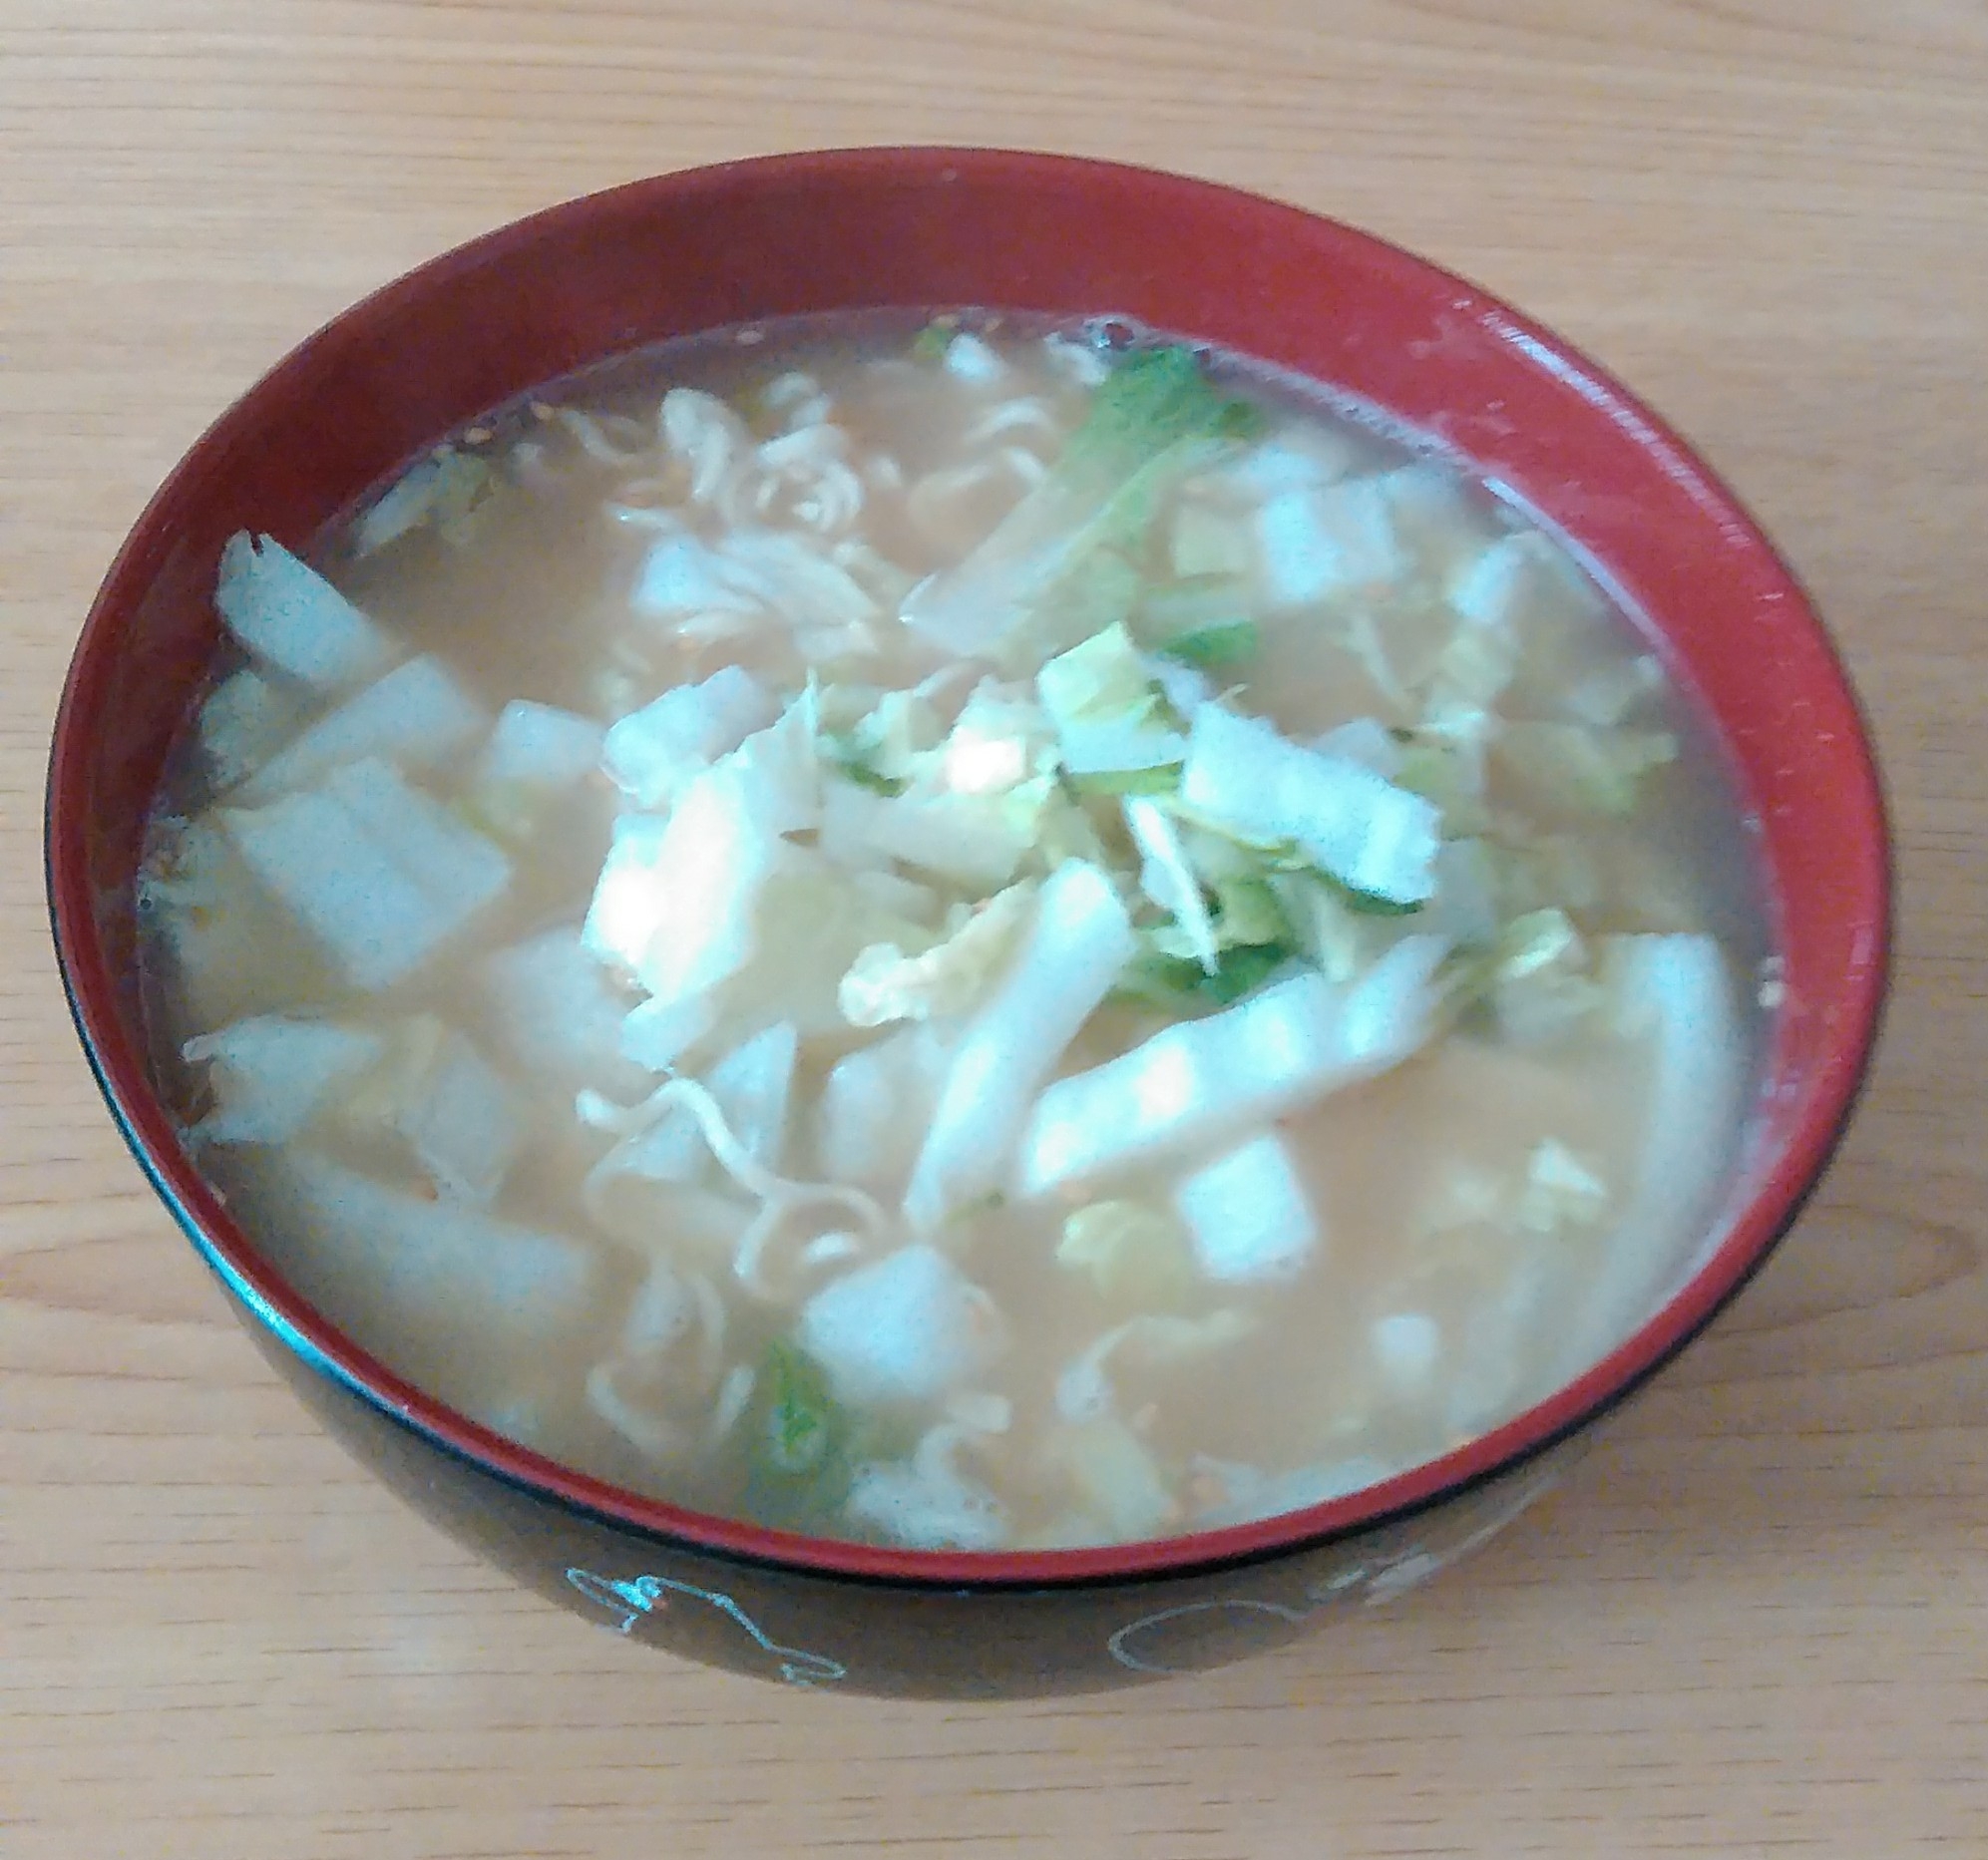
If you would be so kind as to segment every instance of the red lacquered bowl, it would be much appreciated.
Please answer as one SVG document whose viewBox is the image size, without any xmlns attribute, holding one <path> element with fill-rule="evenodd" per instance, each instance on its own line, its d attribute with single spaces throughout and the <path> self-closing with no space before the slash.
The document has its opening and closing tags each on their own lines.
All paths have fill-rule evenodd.
<svg viewBox="0 0 1988 1860">
<path fill-rule="evenodd" d="M 1749 1279 L 1795 1217 L 1842 1132 L 1875 1038 L 1886 972 L 1887 837 L 1870 747 L 1842 669 L 1795 579 L 1734 498 L 1657 417 L 1556 337 L 1454 276 L 1336 222 L 1215 186 L 1097 163 L 985 151 L 912 149 L 783 156 L 647 181 L 551 209 L 440 257 L 350 309 L 280 362 L 208 431 L 161 488 L 118 557 L 84 626 L 56 729 L 49 786 L 49 888 L 58 949 L 77 1024 L 109 1103 L 137 1156 L 269 1359 L 346 1445 L 416 1507 L 528 1585 L 593 1619 L 691 1657 L 798 1684 L 885 1693 L 994 1696 L 1103 1687 L 1223 1663 L 1407 1587 L 1489 1535 L 1542 1489 L 1597 1419 L 1665 1364 Z M 1706 708 L 1751 810 L 1784 975 L 1748 1171 L 1733 1215 L 1676 1294 L 1602 1363 L 1495 1431 L 1372 1490 L 1263 1523 L 1128 1547 L 1019 1555 L 910 1553 L 796 1537 L 639 1498 L 515 1446 L 410 1386 L 324 1319 L 275 1273 L 195 1170 L 148 1075 L 134 967 L 134 871 L 149 800 L 217 645 L 210 593 L 222 542 L 247 527 L 301 548 L 370 486 L 466 421 L 530 387 L 638 344 L 756 318 L 895 303 L 1122 315 L 1333 382 L 1444 442 L 1561 528 L 1622 587 Z"/>
</svg>

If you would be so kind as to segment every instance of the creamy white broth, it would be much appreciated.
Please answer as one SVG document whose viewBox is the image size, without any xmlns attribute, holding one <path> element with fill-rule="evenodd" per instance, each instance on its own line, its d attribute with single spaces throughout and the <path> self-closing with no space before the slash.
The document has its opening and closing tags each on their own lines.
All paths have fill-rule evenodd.
<svg viewBox="0 0 1988 1860">
<path fill-rule="evenodd" d="M 322 540 L 312 558 L 364 619 L 296 641 L 265 626 L 308 573 L 243 541 L 223 569 L 222 607 L 246 644 L 168 774 L 141 888 L 158 1070 L 204 1169 L 299 1289 L 407 1377 L 507 1434 L 639 1491 L 822 1534 L 963 1549 L 1114 1541 L 1236 1521 L 1367 1484 L 1492 1427 L 1610 1346 L 1700 1239 L 1736 1155 L 1753 1069 L 1762 920 L 1717 754 L 1631 624 L 1548 534 L 1444 464 L 1285 379 L 1142 347 L 1131 365 L 1176 372 L 1191 432 L 1137 509 L 1047 596 L 1011 548 L 1017 506 L 1074 481 L 1116 353 L 1073 330 L 886 317 L 777 324 L 633 355 L 491 416 Z M 792 779 L 733 942 L 651 894 L 596 901 L 618 818 L 661 836 L 704 769 L 792 755 Z M 1346 1045 L 1341 1073 L 1240 1113 L 1152 1105 L 1170 1025 L 1243 1026 L 1237 1104 L 1264 1087 L 1271 996 L 1302 1037 Z M 1243 831 L 1261 800 L 1234 770 L 1284 767 L 1323 750 L 1371 826 L 1330 855 Z M 693 685 L 705 724 L 734 696 L 749 724 L 648 763 L 590 735 Z M 1038 948 L 1077 1028 L 1013 1086 L 1015 1030 L 986 1023 Z M 1066 1160 L 1124 1132 L 1061 1127 L 1059 1106 L 1137 1103 L 1161 1120 L 1149 1148 L 1089 1170 Z M 965 1161 L 914 1166 L 971 1042 L 999 1049 L 964 1120 Z M 903 801 L 966 793 L 938 841 L 902 839 Z M 1021 840 L 1013 873 L 966 874 L 987 831 Z M 607 946 L 629 909 L 662 915 L 640 961 Z M 931 696 L 914 749 L 882 721 L 921 680 Z M 1375 822 L 1422 823 L 1431 802 L 1442 850 L 1403 851 Z M 1133 663 L 1165 699 L 1096 717 Z M 751 546 L 752 571 L 712 585 L 709 551 Z M 1153 844 L 1181 855 L 1198 904 L 1172 891 Z M 982 721 L 1034 713 L 1011 741 Z M 387 722 L 354 736 L 366 694 Z"/>
</svg>

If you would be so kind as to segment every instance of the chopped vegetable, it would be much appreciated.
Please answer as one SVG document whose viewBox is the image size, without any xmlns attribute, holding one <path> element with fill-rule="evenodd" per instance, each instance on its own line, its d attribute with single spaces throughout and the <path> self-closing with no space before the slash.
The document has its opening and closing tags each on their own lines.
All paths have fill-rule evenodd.
<svg viewBox="0 0 1988 1860">
<path fill-rule="evenodd" d="M 796 1028 L 784 1022 L 768 1028 L 723 1055 L 704 1072 L 702 1083 L 724 1120 L 739 1151 L 769 1171 L 779 1171 L 787 1144 L 789 1113 L 798 1048 Z M 657 1118 L 645 1131 L 628 1139 L 613 1156 L 612 1173 L 637 1175 L 655 1181 L 696 1182 L 710 1166 L 705 1124 L 686 1107 L 677 1106 Z"/>
<path fill-rule="evenodd" d="M 489 459 L 447 446 L 413 466 L 364 513 L 353 529 L 355 552 L 363 559 L 418 529 L 432 528 L 452 547 L 461 548 L 473 541 L 481 519 L 501 484 Z"/>
<path fill-rule="evenodd" d="M 579 925 L 557 927 L 493 954 L 483 967 L 480 989 L 502 1048 L 527 1073 L 548 1074 L 565 1091 L 588 1079 L 614 1089 L 631 1089 L 640 1079 L 620 1057 L 623 1017 L 629 1008 L 627 998 L 583 944 Z"/>
<path fill-rule="evenodd" d="M 267 761 L 296 733 L 306 712 L 306 703 L 297 693 L 278 684 L 252 666 L 243 666 L 222 679 L 202 702 L 196 727 L 214 791 L 225 791 Z"/>
<path fill-rule="evenodd" d="M 1195 712 L 1180 793 L 1180 806 L 1189 816 L 1257 846 L 1293 845 L 1348 888 L 1395 904 L 1416 904 L 1431 896 L 1439 816 L 1433 805 L 1355 762 L 1331 758 L 1291 742 L 1264 719 L 1239 716 L 1212 703 Z"/>
<path fill-rule="evenodd" d="M 1492 1000 L 1502 1034 L 1520 1045 L 1538 1044 L 1564 1035 L 1601 1004 L 1603 991 L 1590 975 L 1587 946 L 1564 912 L 1550 908 L 1522 916 L 1507 925 L 1493 949 Z"/>
<path fill-rule="evenodd" d="M 1282 1283 L 1297 1278 L 1311 1262 L 1321 1244 L 1320 1224 L 1284 1143 L 1272 1133 L 1253 1138 L 1182 1179 L 1175 1191 L 1174 1205 L 1192 1236 L 1195 1258 L 1203 1278 L 1222 1284 Z"/>
<path fill-rule="evenodd" d="M 945 1048 L 927 1025 L 910 1026 L 840 1059 L 829 1072 L 819 1100 L 817 1149 L 823 1173 L 835 1181 L 865 1185 L 881 1192 L 901 1190 L 914 1162 L 945 1074 Z"/>
<path fill-rule="evenodd" d="M 1042 1453 L 1046 1466 L 1064 1476 L 1073 1489 L 1082 1523 L 1071 1542 L 1125 1541 L 1161 1533 L 1179 1518 L 1180 1506 L 1153 1452 L 1124 1422 L 1106 1414 L 1058 1427 L 1048 1437 Z"/>
<path fill-rule="evenodd" d="M 697 776 L 753 733 L 772 724 L 781 711 L 776 699 L 760 682 L 738 667 L 725 667 L 699 683 L 675 687 L 613 725 L 606 733 L 601 760 L 606 772 L 637 806 L 651 810 L 666 806 Z"/>
<path fill-rule="evenodd" d="M 186 1042 L 181 1050 L 188 1063 L 206 1066 L 206 1082 L 215 1104 L 192 1133 L 202 1141 L 225 1144 L 286 1142 L 300 1133 L 333 1094 L 363 1073 L 380 1058 L 385 1044 L 378 1034 L 325 1021 L 277 1015 L 256 1015 Z"/>
<path fill-rule="evenodd" d="M 1010 884 L 1034 843 L 1036 828 L 1053 786 L 1045 780 L 993 796 L 910 791 L 891 799 L 842 782 L 829 782 L 824 793 L 820 845 L 829 858 L 855 870 L 891 858 L 970 889 L 993 890 Z"/>
<path fill-rule="evenodd" d="M 1213 921 L 1199 882 L 1190 865 L 1172 817 L 1148 799 L 1132 798 L 1123 802 L 1124 822 L 1143 858 L 1139 884 L 1147 897 L 1174 920 L 1191 955 L 1209 977 L 1220 968 L 1220 950 Z"/>
<path fill-rule="evenodd" d="M 215 605 L 226 626 L 256 660 L 324 694 L 337 694 L 380 676 L 400 653 L 389 635 L 328 582 L 267 535 L 254 540 L 245 531 L 232 536 L 220 555 Z"/>
<path fill-rule="evenodd" d="M 601 1264 L 597 1248 L 562 1235 L 532 1231 L 464 1204 L 402 1192 L 301 1149 L 287 1151 L 271 1180 L 282 1204 L 285 1272 L 301 1294 L 335 1321 L 350 1323 L 361 1308 L 396 1336 L 442 1335 L 535 1350 L 578 1330 L 593 1312 Z"/>
<path fill-rule="evenodd" d="M 1110 990 L 1134 947 L 1129 918 L 1108 877 L 1095 867 L 1074 860 L 1060 867 L 1040 889 L 1033 920 L 1006 976 L 973 1019 L 956 1051 L 905 1198 L 905 1215 L 915 1232 L 933 1234 L 954 1213 L 998 1188 L 1030 1103 L 1084 1023 Z"/>
<path fill-rule="evenodd" d="M 509 888 L 512 868 L 503 852 L 381 761 L 365 760 L 332 770 L 317 787 L 300 789 L 255 809 L 222 808 L 216 816 L 251 870 L 336 962 L 353 986 L 370 991 L 384 988 L 414 972 Z"/>
<path fill-rule="evenodd" d="M 1087 416 L 1044 481 L 1028 493 L 972 557 L 912 593 L 904 616 L 937 643 L 967 655 L 986 654 L 1029 618 L 1031 610 L 1063 577 L 1084 572 L 1086 558 L 1120 549 L 1151 525 L 1161 491 L 1207 457 L 1207 446 L 1244 430 L 1251 416 L 1244 403 L 1230 400 L 1206 380 L 1196 354 L 1182 347 L 1139 350 L 1116 366 L 1095 393 Z"/>
<path fill-rule="evenodd" d="M 830 1392 L 825 1374 L 813 1360 L 783 1339 L 776 1339 L 768 1348 L 761 1371 L 760 1385 L 767 1391 L 763 1430 L 756 1443 L 759 1464 L 781 1478 L 803 1478 L 821 1473 L 848 1436 L 849 1421 Z"/>
<path fill-rule="evenodd" d="M 919 954 L 909 955 L 895 943 L 872 944 L 861 952 L 842 978 L 838 995 L 843 1015 L 853 1026 L 872 1027 L 903 1019 L 920 1020 L 963 1012 L 980 1000 L 1009 956 L 1029 915 L 1036 888 L 1032 881 L 1010 886 L 970 913 L 953 932 Z"/>
<path fill-rule="evenodd" d="M 1550 1237 L 1571 1229 L 1592 1228 L 1605 1213 L 1610 1199 L 1608 1187 L 1596 1171 L 1560 1142 L 1550 1140 L 1537 1145 L 1528 1161 L 1525 1188 L 1516 1211 L 1519 1225 L 1531 1232 Z"/>
<path fill-rule="evenodd" d="M 1438 938 L 1407 936 L 1353 985 L 1338 989 L 1312 970 L 1302 971 L 1213 1016 L 1169 1026 L 1116 1060 L 1055 1082 L 1042 1092 L 1022 1137 L 1016 1180 L 1021 1193 L 1030 1197 L 1081 1185 L 1148 1159 L 1203 1150 L 1400 1062 L 1428 1037 L 1433 972 L 1444 951 Z"/>
<path fill-rule="evenodd" d="M 1604 941 L 1600 967 L 1613 1023 L 1621 1037 L 1646 1040 L 1654 1069 L 1643 1144 L 1624 1203 L 1607 1244 L 1615 1267 L 1598 1281 L 1585 1308 L 1561 1335 L 1554 1375 L 1591 1360 L 1663 1295 L 1664 1284 L 1688 1271 L 1725 1237 L 1719 1213 L 1733 1132 L 1744 1111 L 1748 1082 L 1727 964 L 1716 939 L 1706 933 L 1616 935 Z M 1686 1233 L 1707 1236 L 1696 1259 L 1679 1264 L 1667 1243 Z"/>
<path fill-rule="evenodd" d="M 1405 575 L 1409 561 L 1397 536 L 1384 481 L 1377 478 L 1355 478 L 1317 486 L 1298 486 L 1270 497 L 1256 512 L 1255 527 L 1263 599 L 1274 610 L 1301 609 L 1393 584 Z"/>
<path fill-rule="evenodd" d="M 322 715 L 238 786 L 233 799 L 239 805 L 255 805 L 314 782 L 337 766 L 378 757 L 395 763 L 405 772 L 435 768 L 447 763 L 488 727 L 489 719 L 438 657 L 424 655 L 405 661 Z"/>
<path fill-rule="evenodd" d="M 459 1202 L 487 1207 L 496 1197 L 524 1142 L 525 1130 L 513 1091 L 468 1037 L 429 1013 L 399 1022 L 382 1061 L 339 1106 L 346 1122 L 380 1127 L 394 1134 L 441 1195 Z"/>
<path fill-rule="evenodd" d="M 522 841 L 538 829 L 547 808 L 592 775 L 601 760 L 605 732 L 594 720 L 563 709 L 526 700 L 507 703 L 477 764 L 468 795 L 475 816 L 504 838 Z"/>
<path fill-rule="evenodd" d="M 1227 1007 L 1259 987 L 1295 958 L 1297 950 L 1289 943 L 1236 944 L 1219 950 L 1213 970 L 1204 969 L 1195 958 L 1169 954 L 1148 946 L 1136 954 L 1119 977 L 1114 990 L 1120 997 L 1175 1012 L 1187 1012 L 1204 1003 Z"/>
<path fill-rule="evenodd" d="M 1255 541 L 1247 521 L 1233 512 L 1184 496 L 1175 510 L 1169 540 L 1170 559 L 1175 574 L 1183 580 L 1220 577 L 1246 583 L 1254 579 L 1257 565 Z"/>
<path fill-rule="evenodd" d="M 1047 662 L 1037 676 L 1038 694 L 1059 739 L 1062 766 L 1073 780 L 1102 792 L 1139 792 L 1149 778 L 1171 788 L 1186 752 L 1186 743 L 1175 726 L 1177 720 L 1121 622 L 1107 628 Z"/>
<path fill-rule="evenodd" d="M 1183 1302 L 1192 1293 L 1194 1266 L 1185 1230 L 1172 1213 L 1135 1200 L 1105 1200 L 1079 1208 L 1065 1219 L 1055 1257 L 1059 1267 L 1086 1275 L 1103 1297 L 1117 1303 L 1164 1310 Z"/>
<path fill-rule="evenodd" d="M 1004 1325 L 990 1295 L 970 1282 L 946 1256 L 928 1245 L 911 1245 L 851 1272 L 815 1294 L 802 1308 L 795 1331 L 796 1343 L 823 1369 L 835 1398 L 853 1406 L 931 1400 L 989 1371 L 1006 1348 Z"/>
<path fill-rule="evenodd" d="M 1256 1320 L 1236 1309 L 1220 1308 L 1196 1317 L 1145 1313 L 1111 1328 L 1065 1367 L 1056 1384 L 1056 1409 L 1067 1421 L 1093 1421 L 1111 1413 L 1117 1401 L 1112 1372 L 1114 1365 L 1136 1371 L 1176 1365 L 1227 1348 L 1255 1332 Z"/>
</svg>

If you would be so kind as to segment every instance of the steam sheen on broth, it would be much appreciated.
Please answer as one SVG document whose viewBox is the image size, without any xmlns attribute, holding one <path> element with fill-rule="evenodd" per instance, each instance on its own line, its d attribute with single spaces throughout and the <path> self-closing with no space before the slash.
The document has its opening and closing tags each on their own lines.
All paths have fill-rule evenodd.
<svg viewBox="0 0 1988 1860">
<path fill-rule="evenodd" d="M 1764 946 L 1738 820 L 1710 749 L 1649 646 L 1554 538 L 1452 468 L 1307 388 L 1215 354 L 973 316 L 810 320 L 729 332 L 623 358 L 465 430 L 318 543 L 311 568 L 266 538 L 229 543 L 215 594 L 234 651 L 168 772 L 139 882 L 158 1069 L 199 1163 L 300 1291 L 408 1379 L 529 1446 L 641 1492 L 815 1534 L 955 1550 L 1106 1543 L 1241 1522 L 1358 1489 L 1493 1427 L 1607 1351 L 1652 1307 L 1715 1220 L 1746 1116 Z"/>
</svg>

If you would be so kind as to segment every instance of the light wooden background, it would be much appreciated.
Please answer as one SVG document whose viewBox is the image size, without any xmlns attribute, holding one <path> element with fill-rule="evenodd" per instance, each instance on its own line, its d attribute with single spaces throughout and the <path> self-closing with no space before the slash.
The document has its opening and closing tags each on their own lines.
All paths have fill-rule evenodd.
<svg viewBox="0 0 1988 1860">
<path fill-rule="evenodd" d="M 1954 0 L 0 0 L 0 1853 L 12 1860 L 459 1860 L 477 1856 L 1283 1856 L 1988 1855 L 1988 6 Z M 1904 949 L 1876 1087 L 1828 1188 L 1768 1276 L 1550 1504 L 1449 1585 L 1311 1645 L 1222 1674 L 1077 1704 L 952 1709 L 812 1698 L 675 1665 L 527 1601 L 399 1510 L 305 1422 L 234 1329 L 110 1132 L 69 1034 L 42 926 L 37 819 L 45 729 L 89 592 L 145 495 L 211 414 L 289 344 L 374 283 L 449 243 L 561 196 L 693 161 L 807 145 L 923 138 L 1042 145 L 1173 165 L 1327 208 L 1437 255 L 1553 321 L 1644 390 L 1734 478 L 1814 584 L 1875 713 L 1902 840 Z"/>
</svg>

